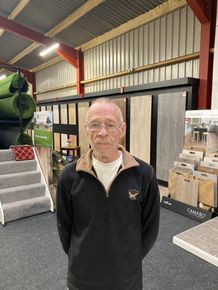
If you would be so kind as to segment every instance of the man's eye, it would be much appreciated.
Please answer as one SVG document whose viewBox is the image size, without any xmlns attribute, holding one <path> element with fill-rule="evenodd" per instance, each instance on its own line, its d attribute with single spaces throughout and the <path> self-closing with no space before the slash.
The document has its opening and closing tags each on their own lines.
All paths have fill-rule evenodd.
<svg viewBox="0 0 218 290">
<path fill-rule="evenodd" d="M 90 123 L 90 128 L 93 129 L 98 129 L 100 125 L 97 123 L 92 123 L 91 125 Z"/>
<path fill-rule="evenodd" d="M 107 128 L 110 129 L 115 129 L 117 127 L 113 124 L 107 124 Z"/>
</svg>

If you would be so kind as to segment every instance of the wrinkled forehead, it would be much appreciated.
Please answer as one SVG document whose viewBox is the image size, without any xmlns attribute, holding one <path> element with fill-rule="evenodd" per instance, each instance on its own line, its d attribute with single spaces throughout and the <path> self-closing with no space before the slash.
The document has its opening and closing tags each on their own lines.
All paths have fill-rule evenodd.
<svg viewBox="0 0 218 290">
<path fill-rule="evenodd" d="M 86 122 L 95 121 L 107 121 L 121 122 L 121 114 L 119 109 L 115 104 L 111 103 L 94 103 L 89 109 L 86 116 Z"/>
</svg>

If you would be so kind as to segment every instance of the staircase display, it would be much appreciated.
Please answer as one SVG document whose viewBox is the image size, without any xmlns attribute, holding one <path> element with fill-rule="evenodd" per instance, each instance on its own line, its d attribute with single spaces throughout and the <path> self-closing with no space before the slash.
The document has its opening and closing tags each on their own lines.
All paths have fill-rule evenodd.
<svg viewBox="0 0 218 290">
<path fill-rule="evenodd" d="M 53 201 L 52 201 L 49 190 L 40 167 L 36 154 L 36 160 L 14 161 L 12 158 L 12 154 L 10 149 L 7 150 L 0 150 L 0 221 L 3 225 L 8 222 L 15 220 L 49 211 L 54 211 Z"/>
</svg>

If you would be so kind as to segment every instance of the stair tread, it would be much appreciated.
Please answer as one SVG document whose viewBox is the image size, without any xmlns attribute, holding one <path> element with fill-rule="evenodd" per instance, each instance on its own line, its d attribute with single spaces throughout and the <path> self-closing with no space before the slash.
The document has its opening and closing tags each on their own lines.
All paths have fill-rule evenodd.
<svg viewBox="0 0 218 290">
<path fill-rule="evenodd" d="M 14 160 L 10 160 L 8 161 L 0 161 L 0 165 L 3 164 L 3 165 L 6 164 L 10 163 L 10 164 L 14 163 L 12 164 L 21 164 L 26 163 L 24 164 L 29 163 L 36 163 L 36 160 L 26 160 L 18 161 Z"/>
<path fill-rule="evenodd" d="M 5 177 L 6 176 L 12 176 L 10 177 L 17 176 L 23 176 L 24 174 L 29 175 L 36 174 L 34 173 L 40 174 L 40 171 L 36 170 L 30 170 L 32 171 L 27 171 L 14 173 L 2 174 L 0 175 L 0 179 Z"/>
<path fill-rule="evenodd" d="M 3 193 L 17 191 L 21 190 L 25 190 L 37 188 L 44 187 L 45 185 L 41 183 L 34 183 L 30 184 L 24 185 L 19 186 L 6 188 L 0 189 L 0 194 Z"/>
<path fill-rule="evenodd" d="M 43 196 L 36 197 L 28 199 L 12 202 L 7 203 L 3 204 L 2 203 L 2 207 L 3 211 L 8 209 L 11 208 L 15 207 L 19 207 L 23 205 L 31 204 L 35 204 L 35 203 L 44 201 L 49 200 L 49 197 L 47 195 L 43 195 Z"/>
</svg>

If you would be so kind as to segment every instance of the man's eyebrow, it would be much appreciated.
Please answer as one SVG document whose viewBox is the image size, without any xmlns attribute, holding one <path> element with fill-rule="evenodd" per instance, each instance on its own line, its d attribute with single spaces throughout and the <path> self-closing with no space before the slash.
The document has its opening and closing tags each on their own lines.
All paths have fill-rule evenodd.
<svg viewBox="0 0 218 290">
<path fill-rule="evenodd" d="M 87 122 L 91 123 L 93 122 L 97 122 L 101 123 L 102 122 L 98 119 L 93 119 Z M 116 123 L 116 121 L 112 119 L 107 119 L 103 122 L 107 122 Z"/>
</svg>

